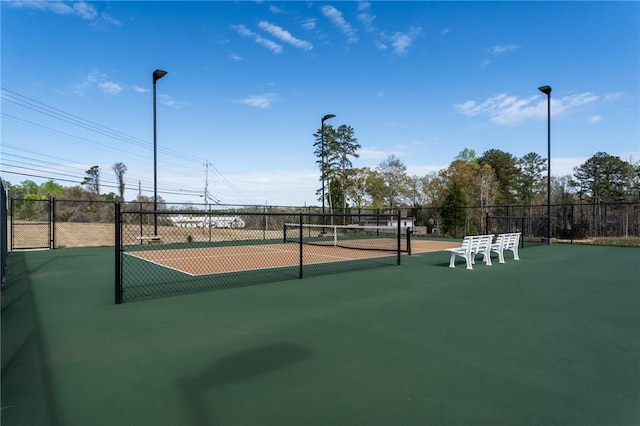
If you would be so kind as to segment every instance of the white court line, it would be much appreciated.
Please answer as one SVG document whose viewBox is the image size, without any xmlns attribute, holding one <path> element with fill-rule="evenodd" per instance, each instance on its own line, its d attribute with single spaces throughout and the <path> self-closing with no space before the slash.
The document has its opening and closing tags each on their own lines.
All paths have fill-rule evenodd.
<svg viewBox="0 0 640 426">
<path fill-rule="evenodd" d="M 124 252 L 124 254 L 133 257 L 143 260 L 156 265 L 182 273 L 186 275 L 192 276 L 196 276 L 197 275 L 193 274 L 187 272 L 183 270 L 168 266 L 164 264 L 142 257 L 132 254 L 128 252 Z"/>
</svg>

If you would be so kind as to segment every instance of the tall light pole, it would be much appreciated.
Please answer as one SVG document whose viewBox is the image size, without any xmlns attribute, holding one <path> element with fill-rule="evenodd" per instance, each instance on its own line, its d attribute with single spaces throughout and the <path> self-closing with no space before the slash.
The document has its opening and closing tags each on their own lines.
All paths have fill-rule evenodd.
<svg viewBox="0 0 640 426">
<path fill-rule="evenodd" d="M 156 82 L 167 74 L 167 72 L 162 70 L 157 69 L 153 73 L 153 139 L 154 161 L 154 236 L 158 236 L 157 229 L 158 226 L 157 221 L 157 212 L 158 208 L 157 197 L 157 141 L 156 118 Z"/>
<path fill-rule="evenodd" d="M 324 133 L 324 122 L 329 119 L 336 117 L 336 115 L 332 114 L 327 114 L 322 117 L 321 122 L 321 153 L 322 157 L 321 161 L 322 191 L 322 224 L 325 225 L 325 156 Z M 324 233 L 324 227 L 321 232 Z"/>
<path fill-rule="evenodd" d="M 548 129 L 547 134 L 548 155 L 547 178 L 547 244 L 550 244 L 551 236 L 551 224 L 550 203 L 551 189 L 550 180 L 551 158 L 551 134 L 550 103 L 550 99 L 552 88 L 549 86 L 542 86 L 538 88 L 542 93 L 547 95 L 548 116 L 547 125 Z"/>
</svg>

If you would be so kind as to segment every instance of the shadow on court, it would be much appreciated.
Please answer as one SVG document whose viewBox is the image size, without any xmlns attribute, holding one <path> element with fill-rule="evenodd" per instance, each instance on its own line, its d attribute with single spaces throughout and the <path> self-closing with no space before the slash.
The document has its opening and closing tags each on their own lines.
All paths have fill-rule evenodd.
<svg viewBox="0 0 640 426">
<path fill-rule="evenodd" d="M 191 424 L 198 426 L 207 426 L 215 423 L 214 414 L 215 408 L 207 403 L 207 394 L 222 388 L 226 385 L 241 381 L 246 381 L 290 366 L 303 361 L 311 357 L 312 353 L 304 347 L 286 342 L 280 342 L 250 350 L 236 353 L 222 358 L 214 362 L 211 367 L 204 371 L 198 376 L 182 380 L 180 384 L 183 390 L 186 404 L 192 417 Z"/>
<path fill-rule="evenodd" d="M 36 424 L 63 425 L 61 407 L 57 396 L 57 387 L 55 382 L 45 336 L 43 332 L 41 319 L 34 295 L 31 274 L 56 260 L 51 259 L 32 268 L 28 267 L 25 257 L 28 254 L 21 252 L 13 252 L 11 259 L 11 269 L 7 275 L 7 281 L 2 290 L 1 330 L 2 338 L 2 378 L 1 382 L 2 406 L 2 421 L 13 424 Z"/>
</svg>

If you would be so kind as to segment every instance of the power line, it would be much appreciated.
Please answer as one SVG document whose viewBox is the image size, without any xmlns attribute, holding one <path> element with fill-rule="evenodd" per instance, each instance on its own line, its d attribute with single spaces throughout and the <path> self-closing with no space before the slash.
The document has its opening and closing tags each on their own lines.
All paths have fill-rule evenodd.
<svg viewBox="0 0 640 426">
<path fill-rule="evenodd" d="M 105 126 L 43 103 L 0 86 L 0 99 L 26 109 L 80 128 L 130 145 L 137 148 L 152 150 L 152 143 L 148 141 Z M 28 128 L 44 134 L 51 135 L 74 143 L 87 144 L 145 159 L 148 158 L 140 154 L 78 136 L 37 123 L 9 114 L 1 112 L 2 119 L 13 124 Z M 157 150 L 170 158 L 202 164 L 202 159 L 192 155 L 166 147 L 159 147 Z M 239 197 L 253 203 L 255 202 L 231 183 L 213 164 L 209 163 L 220 177 L 227 187 Z M 68 160 L 31 151 L 11 146 L 3 142 L 3 146 L 53 159 L 68 162 Z M 180 195 L 191 194 L 195 195 L 201 192 L 193 190 L 185 190 L 169 184 L 163 187 L 173 187 L 176 194 Z M 181 167 L 185 166 L 165 161 L 159 163 Z M 46 162 L 55 166 L 66 167 L 52 162 Z M 26 157 L 21 158 L 43 162 L 42 160 L 37 160 Z M 64 174 L 49 171 L 50 174 Z M 41 176 L 33 175 L 32 177 L 44 178 Z M 22 175 L 29 175 L 22 173 L 14 173 Z"/>
<path fill-rule="evenodd" d="M 151 142 L 124 133 L 85 119 L 40 102 L 0 86 L 0 94 L 3 99 L 22 107 L 79 127 L 93 132 L 105 136 L 139 147 L 151 150 L 153 146 Z M 164 147 L 159 147 L 158 151 L 164 152 L 173 157 L 200 163 L 202 159 L 179 151 Z"/>
</svg>

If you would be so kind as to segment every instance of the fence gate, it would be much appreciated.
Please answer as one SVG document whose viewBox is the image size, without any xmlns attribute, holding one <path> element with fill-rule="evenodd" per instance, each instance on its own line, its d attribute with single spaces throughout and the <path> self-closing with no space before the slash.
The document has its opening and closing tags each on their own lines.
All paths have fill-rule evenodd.
<svg viewBox="0 0 640 426">
<path fill-rule="evenodd" d="M 10 235 L 10 250 L 30 249 L 53 248 L 53 231 L 52 214 L 53 204 L 51 200 L 10 199 L 10 214 L 11 218 Z"/>
</svg>

